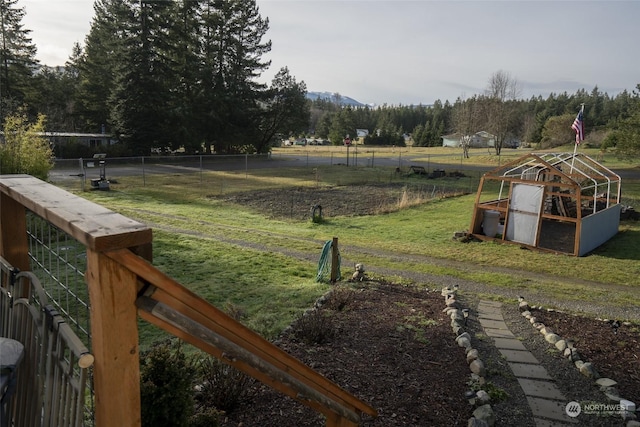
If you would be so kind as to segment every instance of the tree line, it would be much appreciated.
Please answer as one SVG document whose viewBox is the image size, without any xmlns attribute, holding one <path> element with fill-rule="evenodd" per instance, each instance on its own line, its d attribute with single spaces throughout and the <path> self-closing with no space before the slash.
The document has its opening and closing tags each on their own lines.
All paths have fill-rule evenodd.
<svg viewBox="0 0 640 427">
<path fill-rule="evenodd" d="M 331 99 L 307 100 L 306 84 L 292 76 L 286 67 L 280 70 L 269 84 L 258 84 L 258 78 L 271 64 L 262 57 L 271 50 L 271 42 L 266 40 L 270 20 L 262 17 L 254 0 L 95 0 L 95 15 L 83 46 L 76 44 L 64 67 L 41 66 L 35 58 L 36 49 L 22 23 L 25 11 L 17 6 L 17 0 L 0 0 L 0 120 L 23 110 L 30 119 L 46 117 L 46 130 L 61 132 L 106 133 L 115 135 L 120 143 L 112 148 L 118 154 L 148 155 L 153 150 L 176 150 L 181 148 L 188 153 L 229 153 L 266 152 L 285 137 L 316 136 L 340 145 L 347 135 L 354 137 L 357 128 L 370 131 L 364 143 L 372 145 L 403 145 L 408 134 L 416 146 L 441 146 L 443 135 L 457 134 L 465 151 L 465 137 L 483 130 L 495 136 L 495 153 L 515 142 L 544 148 L 565 144 L 574 139 L 570 125 L 583 104 L 588 144 L 615 148 L 626 157 L 640 154 L 640 87 L 611 96 L 595 87 L 589 92 L 583 89 L 573 94 L 563 93 L 521 99 L 518 80 L 505 71 L 498 71 L 489 77 L 484 93 L 458 98 L 454 102 L 437 100 L 431 105 L 386 105 L 375 107 L 346 107 L 341 104 L 339 93 Z"/>
<path fill-rule="evenodd" d="M 489 77 L 485 92 L 466 98 L 460 97 L 453 102 L 437 100 L 431 105 L 423 105 L 364 107 L 340 107 L 337 103 L 339 94 L 332 99 L 319 99 L 312 102 L 310 132 L 320 137 L 341 143 L 346 134 L 353 134 L 356 129 L 369 129 L 369 135 L 365 140 L 365 144 L 403 145 L 405 141 L 404 134 L 410 136 L 415 146 L 442 146 L 442 136 L 453 134 L 460 139 L 463 151 L 468 154 L 465 138 L 480 131 L 487 131 L 495 137 L 495 153 L 499 154 L 504 147 L 513 147 L 517 144 L 539 148 L 551 148 L 575 141 L 575 133 L 570 127 L 584 104 L 584 120 L 586 127 L 586 144 L 604 149 L 615 148 L 622 158 L 640 156 L 640 84 L 630 92 L 625 90 L 614 96 L 602 92 L 596 87 L 589 92 L 582 89 L 573 94 L 563 93 L 553 93 L 546 97 L 536 96 L 524 100 L 520 96 L 520 85 L 516 78 L 504 71 L 497 71 Z"/>
<path fill-rule="evenodd" d="M 25 10 L 16 6 L 17 0 L 0 0 L 0 42 L 0 104 L 2 120 L 25 105 L 29 117 L 45 116 L 48 130 L 54 131 L 114 134 L 121 143 L 120 148 L 130 154 L 149 154 L 152 149 L 169 150 L 184 148 L 186 152 L 267 152 L 278 134 L 298 133 L 307 129 L 309 114 L 305 82 L 297 82 L 286 67 L 280 70 L 269 84 L 259 84 L 256 79 L 271 65 L 261 57 L 271 50 L 271 41 L 264 41 L 270 22 L 261 17 L 255 0 L 97 0 L 94 4 L 95 15 L 83 47 L 77 43 L 64 67 L 41 66 L 35 58 L 36 49 L 22 23 Z"/>
</svg>

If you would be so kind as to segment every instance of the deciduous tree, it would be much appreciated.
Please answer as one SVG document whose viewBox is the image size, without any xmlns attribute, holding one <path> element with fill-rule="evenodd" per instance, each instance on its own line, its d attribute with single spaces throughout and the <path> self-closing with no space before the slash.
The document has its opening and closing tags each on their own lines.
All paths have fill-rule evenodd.
<svg viewBox="0 0 640 427">
<path fill-rule="evenodd" d="M 483 102 L 485 114 L 485 130 L 495 136 L 495 151 L 496 155 L 500 154 L 503 144 L 509 135 L 514 133 L 515 122 L 516 120 L 517 104 L 515 101 L 519 96 L 521 91 L 519 82 L 507 72 L 500 70 L 491 75 Z"/>
<path fill-rule="evenodd" d="M 14 114 L 7 116 L 4 122 L 4 143 L 0 145 L 0 174 L 29 174 L 46 181 L 49 172 L 53 165 L 53 154 L 47 139 L 42 136 L 45 125 L 45 119 L 44 115 L 39 115 L 35 123 L 29 124 L 26 113 L 22 109 Z"/>
</svg>

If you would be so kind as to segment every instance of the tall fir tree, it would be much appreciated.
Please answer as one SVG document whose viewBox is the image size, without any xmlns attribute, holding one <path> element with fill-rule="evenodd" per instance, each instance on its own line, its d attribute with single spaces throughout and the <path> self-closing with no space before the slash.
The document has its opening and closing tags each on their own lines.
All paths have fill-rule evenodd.
<svg viewBox="0 0 640 427">
<path fill-rule="evenodd" d="M 31 31 L 24 28 L 22 21 L 26 13 L 24 8 L 17 7 L 18 0 L 0 0 L 0 118 L 4 122 L 4 117 L 15 112 L 23 104 L 28 102 L 33 94 L 33 90 L 30 79 L 39 65 L 36 59 L 36 47 L 29 35 Z"/>
<path fill-rule="evenodd" d="M 208 0 L 203 9 L 203 82 L 202 123 L 208 124 L 203 133 L 209 142 L 213 142 L 220 152 L 232 152 L 250 142 L 255 130 L 259 93 L 265 89 L 265 85 L 257 83 L 256 79 L 271 63 L 262 61 L 262 55 L 270 51 L 272 42 L 262 40 L 269 27 L 268 19 L 263 19 L 260 15 L 255 0 Z"/>
<path fill-rule="evenodd" d="M 202 83 L 200 79 L 200 73 L 202 53 L 201 17 L 202 9 L 200 3 L 195 1 L 183 1 L 176 4 L 174 23 L 170 28 L 166 38 L 174 42 L 167 45 L 168 62 L 170 69 L 166 77 L 167 88 L 171 93 L 167 115 L 167 119 L 172 128 L 167 130 L 171 135 L 169 148 L 174 149 L 183 148 L 190 153 L 202 150 L 204 138 L 202 134 L 202 127 L 197 119 L 201 100 Z M 208 146 L 204 146 L 205 151 L 209 153 Z"/>
<path fill-rule="evenodd" d="M 128 145 L 134 154 L 149 155 L 152 148 L 169 146 L 171 139 L 170 135 L 171 125 L 168 120 L 171 90 L 166 84 L 171 81 L 167 44 L 166 35 L 169 31 L 174 3 L 169 1 L 141 1 L 129 0 L 129 20 L 123 23 L 128 35 L 123 44 L 123 60 L 115 69 L 114 86 L 109 99 L 110 115 L 114 128 L 124 143 Z"/>
<path fill-rule="evenodd" d="M 82 132 L 98 132 L 104 128 L 107 133 L 115 132 L 111 125 L 108 101 L 111 97 L 115 79 L 114 69 L 124 61 L 124 40 L 129 36 L 124 25 L 129 14 L 129 9 L 123 0 L 96 0 L 94 7 L 95 14 L 89 33 L 86 38 L 83 55 L 77 62 L 79 73 L 79 85 L 77 93 L 77 109 L 82 121 Z"/>
</svg>

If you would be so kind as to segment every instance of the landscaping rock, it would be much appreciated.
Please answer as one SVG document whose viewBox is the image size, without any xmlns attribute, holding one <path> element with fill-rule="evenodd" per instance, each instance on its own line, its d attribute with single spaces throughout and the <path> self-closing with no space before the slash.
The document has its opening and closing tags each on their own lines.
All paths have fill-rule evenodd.
<svg viewBox="0 0 640 427">
<path fill-rule="evenodd" d="M 557 334 L 553 333 L 550 333 L 545 335 L 545 340 L 550 343 L 552 344 L 556 344 L 561 338 Z"/>
<path fill-rule="evenodd" d="M 604 392 L 605 396 L 609 399 L 610 402 L 619 403 L 621 399 L 621 398 L 618 393 L 612 393 Z"/>
<path fill-rule="evenodd" d="M 479 358 L 478 350 L 476 349 L 469 349 L 471 350 L 467 352 L 466 359 L 469 364 L 475 360 Z"/>
<path fill-rule="evenodd" d="M 464 337 L 457 339 L 456 341 L 459 346 L 465 348 L 470 348 L 471 346 L 471 344 L 468 338 Z"/>
<path fill-rule="evenodd" d="M 567 347 L 566 342 L 564 339 L 559 339 L 555 344 L 555 346 L 559 351 L 564 352 L 564 351 Z"/>
<path fill-rule="evenodd" d="M 572 347 L 569 347 L 564 350 L 564 357 L 574 362 L 578 360 L 582 360 L 581 356 L 580 355 L 576 349 Z"/>
<path fill-rule="evenodd" d="M 489 403 L 491 399 L 489 395 L 486 391 L 482 390 L 479 390 L 476 394 L 476 401 L 477 401 L 479 405 L 484 405 Z"/>
<path fill-rule="evenodd" d="M 580 373 L 585 376 L 589 378 L 598 378 L 598 374 L 591 362 L 585 362 L 580 368 Z"/>
<path fill-rule="evenodd" d="M 473 415 L 476 419 L 482 420 L 486 422 L 489 427 L 493 427 L 495 423 L 495 415 L 491 406 L 487 404 L 488 405 L 483 405 L 474 410 Z"/>
<path fill-rule="evenodd" d="M 544 327 L 539 329 L 540 333 L 542 333 L 544 335 L 550 334 L 555 332 L 550 328 L 551 327 L 545 326 Z"/>
<path fill-rule="evenodd" d="M 475 359 L 469 364 L 471 372 L 483 377 L 485 376 L 486 371 L 484 363 L 479 359 Z"/>
<path fill-rule="evenodd" d="M 600 390 L 607 395 L 616 396 L 620 396 L 620 394 L 617 388 L 612 386 L 610 387 L 601 387 Z"/>
<path fill-rule="evenodd" d="M 601 388 L 606 387 L 615 387 L 618 383 L 614 380 L 609 378 L 603 377 L 604 378 L 600 378 L 595 381 L 597 385 L 599 385 Z"/>
<path fill-rule="evenodd" d="M 469 418 L 467 426 L 470 427 L 488 427 L 488 425 L 486 421 L 480 419 L 474 418 Z"/>
</svg>

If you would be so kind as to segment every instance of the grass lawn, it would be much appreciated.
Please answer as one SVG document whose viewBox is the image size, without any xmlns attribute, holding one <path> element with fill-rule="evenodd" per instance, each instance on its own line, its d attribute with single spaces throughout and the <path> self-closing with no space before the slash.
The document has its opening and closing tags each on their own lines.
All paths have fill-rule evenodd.
<svg viewBox="0 0 640 427">
<path fill-rule="evenodd" d="M 127 186 L 125 178 L 109 192 L 86 192 L 81 195 L 122 214 L 150 225 L 154 230 L 154 265 L 220 308 L 244 313 L 243 322 L 266 337 L 272 338 L 312 304 L 314 300 L 329 289 L 329 285 L 315 282 L 317 263 L 323 242 L 337 236 L 342 247 L 379 248 L 402 256 L 391 259 L 372 255 L 359 255 L 358 262 L 400 270 L 451 275 L 494 285 L 498 295 L 501 287 L 519 288 L 525 286 L 533 292 L 553 293 L 562 297 L 598 300 L 604 298 L 624 304 L 637 293 L 637 278 L 640 273 L 640 224 L 632 221 L 622 223 L 615 237 L 586 257 L 575 257 L 523 250 L 513 245 L 502 245 L 488 242 L 462 244 L 451 239 L 454 232 L 469 229 L 475 194 L 441 198 L 386 214 L 355 217 L 333 217 L 321 222 L 269 219 L 264 214 L 209 196 L 217 194 L 214 186 L 203 192 L 202 188 L 185 185 L 181 176 L 170 176 L 165 184 L 151 187 Z M 214 181 L 224 178 L 241 182 L 244 190 L 306 186 L 344 185 L 358 180 L 366 182 L 387 181 L 391 175 L 390 170 L 371 168 L 346 171 L 340 168 L 307 168 L 263 169 L 246 172 L 206 172 L 203 179 Z M 495 265 L 554 276 L 554 281 L 525 282 L 518 275 L 492 272 L 482 267 Z M 568 277 L 618 285 L 629 290 L 612 295 L 592 289 L 588 291 L 563 279 Z M 640 207 L 640 182 L 631 180 L 622 184 L 626 204 Z M 411 262 L 410 255 L 420 255 L 458 262 L 458 266 Z M 141 325 L 141 341 L 147 345 L 163 335 L 148 325 Z M 342 265 L 342 277 L 351 275 L 351 266 Z M 471 158 L 483 164 L 489 159 L 479 155 Z M 612 158 L 610 162 L 620 168 L 632 166 L 619 163 Z M 288 250 L 306 257 L 285 256 Z M 283 150 L 304 149 L 289 147 Z M 309 147 L 318 150 L 326 147 Z"/>
</svg>

